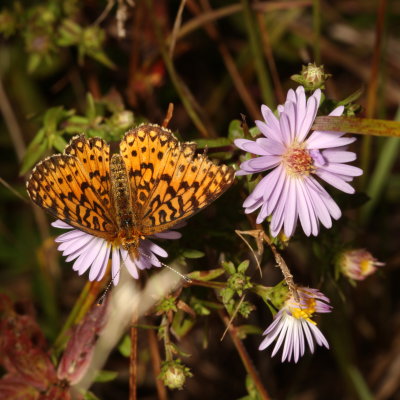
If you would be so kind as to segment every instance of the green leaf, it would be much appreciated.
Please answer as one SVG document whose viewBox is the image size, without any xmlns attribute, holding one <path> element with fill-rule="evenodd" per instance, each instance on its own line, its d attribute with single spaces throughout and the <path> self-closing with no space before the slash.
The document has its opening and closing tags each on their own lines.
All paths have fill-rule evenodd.
<svg viewBox="0 0 400 400">
<path fill-rule="evenodd" d="M 101 370 L 97 375 L 95 379 L 95 382 L 108 382 L 113 380 L 118 376 L 118 372 L 113 371 Z"/>
<path fill-rule="evenodd" d="M 224 304 L 227 304 L 233 297 L 235 293 L 236 292 L 232 289 L 230 288 L 226 288 L 222 290 L 221 291 L 220 293 Z"/>
<path fill-rule="evenodd" d="M 171 328 L 175 336 L 179 339 L 183 338 L 191 329 L 193 326 L 195 322 L 195 320 L 189 316 L 184 312 L 182 310 L 178 310 L 174 315 L 174 316 Z"/>
<path fill-rule="evenodd" d="M 87 103 L 86 108 L 86 112 L 87 118 L 91 121 L 95 119 L 97 115 L 95 101 L 91 93 L 87 93 L 86 99 Z"/>
<path fill-rule="evenodd" d="M 20 175 L 23 175 L 29 171 L 37 161 L 41 158 L 48 148 L 48 140 L 47 138 L 42 141 L 43 142 L 35 143 L 33 140 L 28 147 L 23 159 L 20 171 Z"/>
<path fill-rule="evenodd" d="M 228 129 L 228 138 L 232 141 L 239 138 L 244 138 L 244 133 L 241 125 L 241 121 L 236 119 L 230 122 Z"/>
<path fill-rule="evenodd" d="M 97 396 L 92 393 L 93 392 L 87 391 L 89 392 L 85 392 L 83 396 L 84 400 L 100 400 Z"/>
<path fill-rule="evenodd" d="M 186 275 L 190 278 L 203 281 L 208 281 L 213 280 L 225 273 L 225 270 L 222 268 L 219 268 L 210 270 L 202 271 L 194 271 Z"/>
<path fill-rule="evenodd" d="M 337 103 L 337 106 L 341 105 L 345 106 L 356 101 L 360 98 L 364 91 L 364 90 L 365 89 L 361 88 L 352 93 L 351 95 Z"/>
<path fill-rule="evenodd" d="M 262 329 L 254 325 L 246 324 L 245 325 L 237 326 L 235 328 L 238 334 L 239 338 L 243 340 L 244 339 L 249 335 L 261 335 L 263 331 Z"/>
<path fill-rule="evenodd" d="M 248 268 L 249 264 L 249 260 L 245 260 L 237 267 L 237 271 L 240 273 L 243 273 L 244 274 Z"/>
<path fill-rule="evenodd" d="M 36 71 L 40 65 L 42 61 L 42 57 L 40 54 L 36 53 L 32 53 L 31 55 L 30 53 L 28 60 L 27 69 L 29 73 L 32 73 Z"/>
<path fill-rule="evenodd" d="M 67 145 L 67 143 L 63 137 L 59 135 L 55 136 L 52 142 L 52 146 L 57 150 L 60 152 L 64 152 L 63 151 Z"/>
<path fill-rule="evenodd" d="M 204 257 L 205 253 L 201 251 L 193 249 L 188 249 L 183 252 L 183 256 L 186 258 L 192 259 L 196 259 Z"/>
<path fill-rule="evenodd" d="M 199 149 L 203 149 L 207 147 L 208 148 L 223 147 L 232 145 L 232 141 L 230 139 L 222 137 L 223 138 L 213 139 L 205 139 L 199 138 L 201 139 L 194 139 L 195 143 L 196 142 Z"/>
<path fill-rule="evenodd" d="M 131 341 L 129 335 L 125 335 L 121 341 L 118 347 L 119 352 L 123 355 L 123 356 L 128 357 L 130 356 L 131 348 Z"/>
<path fill-rule="evenodd" d="M 226 271 L 227 272 L 232 275 L 232 274 L 236 273 L 236 270 L 234 264 L 231 262 L 222 262 L 222 265 Z"/>
</svg>

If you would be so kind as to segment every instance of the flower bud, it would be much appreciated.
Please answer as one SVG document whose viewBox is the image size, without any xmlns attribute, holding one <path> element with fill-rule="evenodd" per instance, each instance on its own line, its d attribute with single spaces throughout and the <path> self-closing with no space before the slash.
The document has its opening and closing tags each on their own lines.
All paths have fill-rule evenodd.
<svg viewBox="0 0 400 400">
<path fill-rule="evenodd" d="M 187 377 L 192 377 L 192 373 L 191 373 L 189 368 L 182 364 L 181 360 L 177 359 L 178 360 L 168 361 L 164 362 L 161 368 L 161 372 L 159 378 L 164 384 L 166 386 L 170 389 L 182 389 Z"/>
<path fill-rule="evenodd" d="M 306 66 L 302 66 L 302 70 L 300 75 L 294 75 L 290 78 L 299 84 L 303 85 L 306 90 L 311 91 L 315 90 L 319 88 L 323 89 L 325 86 L 325 82 L 332 74 L 325 74 L 323 65 L 318 66 L 314 63 L 310 63 Z"/>
<path fill-rule="evenodd" d="M 364 280 L 368 276 L 374 273 L 377 269 L 377 267 L 385 266 L 385 263 L 380 262 L 375 258 L 373 257 L 371 253 L 364 249 L 355 249 L 353 250 L 349 250 L 344 252 L 339 256 L 338 263 L 339 270 L 346 276 L 351 279 L 356 280 Z"/>
</svg>

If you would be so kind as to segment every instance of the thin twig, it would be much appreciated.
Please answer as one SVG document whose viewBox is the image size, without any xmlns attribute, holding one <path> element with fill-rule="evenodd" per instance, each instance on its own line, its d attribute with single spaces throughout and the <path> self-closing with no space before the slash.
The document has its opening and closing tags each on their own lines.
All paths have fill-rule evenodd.
<svg viewBox="0 0 400 400">
<path fill-rule="evenodd" d="M 166 115 L 162 124 L 162 127 L 166 128 L 167 126 L 168 128 L 169 123 L 172 118 L 174 109 L 174 107 L 173 103 L 169 103 Z"/>
<path fill-rule="evenodd" d="M 375 115 L 378 84 L 379 68 L 381 60 L 381 52 L 384 29 L 385 29 L 385 18 L 387 6 L 387 0 L 379 0 L 375 32 L 375 43 L 372 58 L 370 76 L 367 93 L 366 116 L 367 118 L 371 118 Z M 360 160 L 362 168 L 364 172 L 360 179 L 360 185 L 363 189 L 368 180 L 370 159 L 372 142 L 372 137 L 367 136 L 363 138 Z"/>
<path fill-rule="evenodd" d="M 100 15 L 93 24 L 93 25 L 97 25 L 101 24 L 108 15 L 110 12 L 115 3 L 115 0 L 107 0 L 107 4 L 105 8 Z"/>
<path fill-rule="evenodd" d="M 245 294 L 243 294 L 240 299 L 238 303 L 235 308 L 235 309 L 231 316 L 229 320 L 229 322 L 226 326 L 226 328 L 222 335 L 220 339 L 220 341 L 223 341 L 224 338 L 229 329 L 233 322 L 233 321 L 237 314 L 241 305 L 243 302 L 245 298 Z"/>
<path fill-rule="evenodd" d="M 265 57 L 266 57 L 270 71 L 272 80 L 274 84 L 277 99 L 280 104 L 283 104 L 285 100 L 285 95 L 281 83 L 273 54 L 268 31 L 265 22 L 265 15 L 260 13 L 256 13 L 257 21 L 260 29 L 262 45 Z"/>
<path fill-rule="evenodd" d="M 165 43 L 165 39 L 162 34 L 161 29 L 157 21 L 156 16 L 151 15 L 151 18 L 158 43 L 159 49 L 172 82 L 187 112 L 193 123 L 199 131 L 202 136 L 206 138 L 216 137 L 218 136 L 199 105 L 190 91 L 179 76 L 171 59 L 167 51 Z M 152 12 L 153 0 L 147 0 L 147 4 L 149 12 Z"/>
<path fill-rule="evenodd" d="M 166 389 L 162 382 L 158 377 L 161 371 L 161 359 L 158 344 L 157 338 L 154 330 L 150 329 L 147 332 L 147 336 L 149 347 L 152 364 L 153 371 L 155 379 L 156 387 L 159 400 L 167 400 L 168 398 Z"/>
<path fill-rule="evenodd" d="M 3 81 L 0 77 L 0 111 L 2 112 L 5 122 L 10 133 L 10 137 L 13 143 L 17 156 L 18 160 L 21 161 L 24 155 L 25 151 L 25 145 L 23 139 L 22 133 L 14 113 L 7 95 L 3 83 Z"/>
<path fill-rule="evenodd" d="M 300 303 L 300 299 L 297 290 L 297 286 L 294 282 L 293 277 L 286 263 L 283 258 L 276 249 L 275 245 L 272 242 L 268 236 L 264 231 L 263 233 L 264 241 L 268 244 L 271 249 L 277 264 L 281 270 L 285 280 L 291 293 L 296 301 Z"/>
<path fill-rule="evenodd" d="M 231 337 L 237 351 L 247 372 L 250 376 L 262 400 L 269 400 L 270 397 L 265 388 L 242 342 L 238 335 L 237 330 L 235 326 L 229 323 L 229 319 L 227 315 L 221 310 L 219 310 L 219 315 L 223 322 L 228 327 L 228 331 Z"/>
<path fill-rule="evenodd" d="M 254 19 L 253 11 L 250 6 L 249 0 L 241 0 L 244 22 L 247 32 L 254 63 L 259 85 L 261 90 L 262 98 L 265 104 L 272 108 L 274 107 L 275 103 L 274 97 L 271 89 L 271 85 L 264 59 L 263 60 L 262 48 L 259 34 Z"/>
<path fill-rule="evenodd" d="M 144 2 L 138 2 L 140 3 L 136 6 L 131 29 L 131 40 L 129 64 L 128 70 L 127 97 L 130 106 L 134 109 L 137 105 L 137 97 L 135 91 L 135 85 L 138 72 L 139 58 L 139 50 L 141 46 L 138 45 L 139 40 L 145 22 L 143 17 L 146 6 Z"/>
<path fill-rule="evenodd" d="M 2 184 L 16 196 L 21 200 L 27 204 L 29 204 L 29 201 L 25 198 L 16 190 L 10 185 L 1 177 L 0 178 L 0 183 Z"/>
<path fill-rule="evenodd" d="M 180 39 L 198 29 L 204 25 L 222 18 L 242 12 L 242 4 L 233 4 L 228 6 L 216 9 L 209 12 L 205 12 L 194 18 L 182 25 L 177 38 Z M 261 12 L 261 13 L 298 8 L 303 8 L 312 4 L 312 0 L 293 0 L 295 1 L 257 2 L 252 3 L 251 6 L 256 12 Z M 171 39 L 167 39 L 168 42 Z"/>
<path fill-rule="evenodd" d="M 169 56 L 172 60 L 175 47 L 178 32 L 181 26 L 182 22 L 182 16 L 185 5 L 187 0 L 181 0 L 180 4 L 175 20 L 172 32 L 170 37 L 169 50 Z"/>
<path fill-rule="evenodd" d="M 219 35 L 216 25 L 211 23 L 205 23 L 204 28 L 211 39 L 213 39 L 216 43 L 226 68 L 229 73 L 233 83 L 240 97 L 247 109 L 253 119 L 258 119 L 260 116 L 259 108 L 254 99 L 250 94 L 240 72 L 237 67 L 235 61 L 226 45 Z M 188 4 L 192 12 L 198 16 L 204 14 L 204 12 L 211 12 L 212 10 L 209 4 L 208 0 L 202 0 L 203 10 L 200 9 L 195 2 L 191 0 Z"/>
<path fill-rule="evenodd" d="M 259 232 L 261 231 L 243 231 L 235 230 L 235 232 L 245 243 L 248 247 L 252 253 L 255 259 L 260 273 L 260 277 L 262 277 L 262 271 L 259 259 L 259 257 L 263 254 L 262 241 L 259 240 L 260 235 Z M 256 240 L 258 248 L 258 257 L 255 252 L 247 240 L 244 238 L 243 234 L 246 234 L 254 237 Z"/>
</svg>

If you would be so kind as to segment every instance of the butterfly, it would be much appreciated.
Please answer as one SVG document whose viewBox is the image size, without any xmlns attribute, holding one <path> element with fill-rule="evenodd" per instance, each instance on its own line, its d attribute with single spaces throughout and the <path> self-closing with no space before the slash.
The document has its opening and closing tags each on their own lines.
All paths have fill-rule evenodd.
<svg viewBox="0 0 400 400">
<path fill-rule="evenodd" d="M 50 156 L 36 165 L 27 183 L 27 190 L 32 201 L 52 215 L 70 226 L 123 248 L 134 258 L 138 257 L 139 243 L 148 236 L 160 233 L 169 229 L 190 217 L 208 205 L 228 189 L 233 182 L 234 176 L 234 168 L 224 165 L 216 165 L 203 154 L 195 155 L 196 145 L 190 142 L 182 143 L 178 141 L 171 131 L 161 126 L 150 124 L 143 124 L 127 132 L 120 143 L 118 153 L 111 154 L 109 145 L 101 138 L 87 138 L 82 135 L 73 137 L 63 153 Z"/>
</svg>

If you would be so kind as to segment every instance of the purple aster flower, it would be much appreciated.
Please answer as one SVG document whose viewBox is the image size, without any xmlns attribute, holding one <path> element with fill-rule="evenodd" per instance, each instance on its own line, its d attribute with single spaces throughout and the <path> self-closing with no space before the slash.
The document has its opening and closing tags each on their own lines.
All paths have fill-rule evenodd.
<svg viewBox="0 0 400 400">
<path fill-rule="evenodd" d="M 376 271 L 378 267 L 382 267 L 386 264 L 379 261 L 368 251 L 364 249 L 354 249 L 352 250 L 348 250 L 344 252 L 339 256 L 338 261 L 338 265 L 342 273 L 349 278 L 357 281 L 363 280 Z"/>
<path fill-rule="evenodd" d="M 162 248 L 148 239 L 141 240 L 139 247 L 139 257 L 135 259 L 130 258 L 128 251 L 120 246 L 112 245 L 104 239 L 76 229 L 60 220 L 57 220 L 51 224 L 56 228 L 69 229 L 69 231 L 58 236 L 55 240 L 59 244 L 58 249 L 66 258 L 67 262 L 75 260 L 73 268 L 80 276 L 89 269 L 89 281 L 101 280 L 105 273 L 110 256 L 111 254 L 111 274 L 114 285 L 118 285 L 121 265 L 125 265 L 128 271 L 133 278 L 138 279 L 139 275 L 138 270 L 150 269 L 152 266 L 161 267 L 162 264 L 157 257 L 167 257 L 168 253 Z M 149 236 L 149 238 L 178 239 L 182 236 L 179 232 L 172 230 L 169 230 Z M 177 224 L 175 228 L 183 227 L 183 224 Z"/>
<path fill-rule="evenodd" d="M 241 149 L 259 156 L 242 163 L 236 175 L 246 175 L 271 170 L 258 184 L 243 204 L 246 213 L 250 213 L 260 208 L 256 223 L 260 223 L 272 214 L 270 227 L 272 236 L 277 236 L 283 227 L 286 237 L 292 236 L 295 230 L 298 218 L 306 235 L 318 235 L 320 222 L 327 228 L 332 227 L 332 219 L 340 218 L 341 212 L 337 204 L 316 179 L 316 176 L 343 192 L 353 194 L 355 189 L 349 184 L 353 178 L 362 174 L 362 169 L 346 164 L 356 159 L 356 154 L 347 150 L 347 146 L 357 139 L 343 136 L 345 132 L 316 131 L 309 133 L 316 116 L 320 101 L 321 91 L 317 90 L 306 100 L 304 89 L 301 85 L 295 91 L 289 90 L 285 104 L 278 106 L 278 118 L 265 104 L 260 108 L 265 121 L 256 121 L 256 124 L 263 136 L 254 141 L 245 139 L 236 139 L 234 144 Z M 330 116 L 341 116 L 345 107 L 340 106 L 330 112 Z"/>
<path fill-rule="evenodd" d="M 259 350 L 264 350 L 276 340 L 272 355 L 273 357 L 283 345 L 281 362 L 293 360 L 296 364 L 300 357 L 304 355 L 305 350 L 307 343 L 312 354 L 314 351 L 314 341 L 319 345 L 329 348 L 328 342 L 313 320 L 311 318 L 314 313 L 326 313 L 331 312 L 332 307 L 328 304 L 330 300 L 317 289 L 307 288 L 299 288 L 297 289 L 300 300 L 298 303 L 292 295 L 284 304 L 280 311 L 276 314 L 272 323 L 263 333 L 265 337 L 259 346 Z"/>
</svg>

